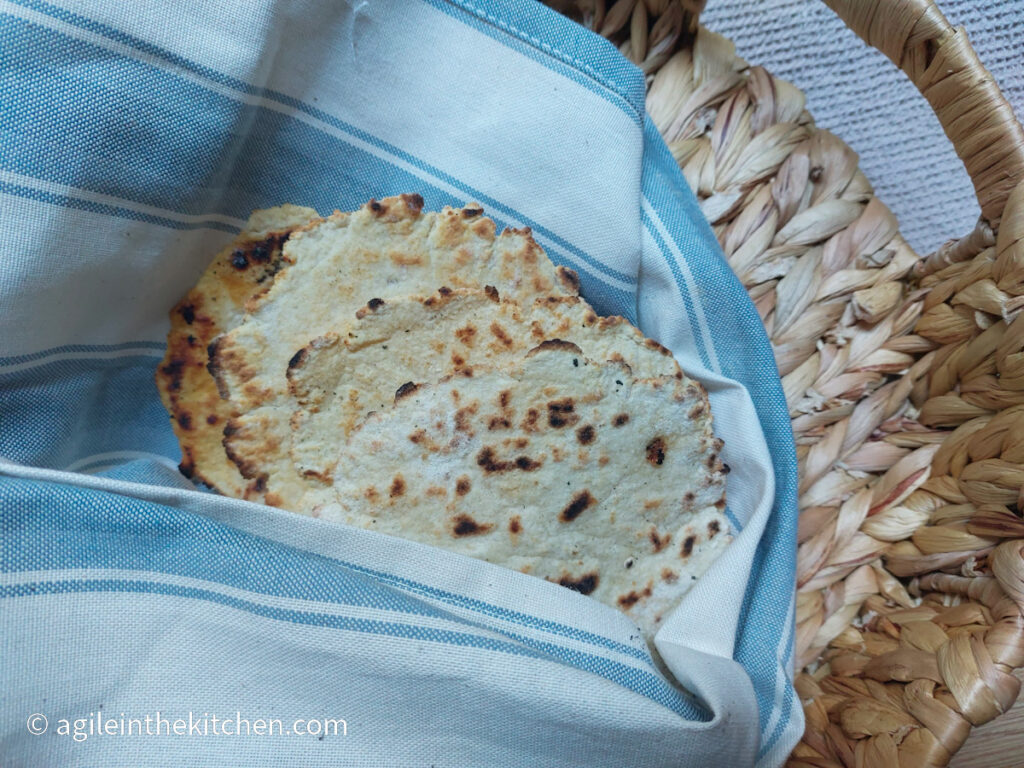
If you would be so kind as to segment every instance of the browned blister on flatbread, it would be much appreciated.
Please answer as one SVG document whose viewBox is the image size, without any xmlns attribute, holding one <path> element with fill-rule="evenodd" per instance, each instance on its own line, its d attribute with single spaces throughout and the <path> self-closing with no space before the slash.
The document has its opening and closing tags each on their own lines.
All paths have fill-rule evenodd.
<svg viewBox="0 0 1024 768">
<path fill-rule="evenodd" d="M 481 368 L 471 377 L 455 375 L 437 384 L 414 387 L 387 408 L 371 415 L 341 446 L 331 492 L 322 494 L 314 513 L 341 522 L 450 549 L 556 582 L 626 611 L 650 635 L 729 541 L 731 536 L 724 510 L 725 469 L 718 456 L 723 444 L 712 435 L 705 392 L 694 383 L 671 376 L 637 379 L 624 363 L 591 361 L 573 343 L 551 340 L 531 350 L 520 363 L 496 369 Z"/>
<path fill-rule="evenodd" d="M 172 425 L 181 447 L 183 473 L 227 495 L 242 496 L 248 483 L 228 458 L 222 445 L 224 427 L 233 414 L 229 404 L 220 398 L 214 379 L 207 370 L 209 345 L 222 333 L 238 324 L 244 316 L 246 302 L 270 285 L 283 264 L 281 249 L 291 232 L 315 219 L 318 215 L 311 209 L 294 206 L 281 207 L 255 212 L 237 238 L 216 255 L 197 283 L 171 311 L 167 350 L 156 374 L 156 383 L 162 400 L 171 415 Z"/>
</svg>

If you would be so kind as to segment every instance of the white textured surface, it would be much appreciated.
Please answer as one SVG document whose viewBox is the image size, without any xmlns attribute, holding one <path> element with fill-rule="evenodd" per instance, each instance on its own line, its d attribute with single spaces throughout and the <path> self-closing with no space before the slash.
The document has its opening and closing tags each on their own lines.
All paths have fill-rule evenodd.
<svg viewBox="0 0 1024 768">
<path fill-rule="evenodd" d="M 701 21 L 712 30 L 733 39 L 741 57 L 798 86 L 807 96 L 807 105 L 818 126 L 834 132 L 860 154 L 861 166 L 879 196 L 899 218 L 902 233 L 920 254 L 926 254 L 948 239 L 966 234 L 975 225 L 979 212 L 971 182 L 927 103 L 910 81 L 880 53 L 868 47 L 820 0 L 710 0 Z M 939 5 L 952 24 L 965 27 L 978 54 L 1020 116 L 1024 109 L 1024 0 L 940 0 Z"/>
</svg>

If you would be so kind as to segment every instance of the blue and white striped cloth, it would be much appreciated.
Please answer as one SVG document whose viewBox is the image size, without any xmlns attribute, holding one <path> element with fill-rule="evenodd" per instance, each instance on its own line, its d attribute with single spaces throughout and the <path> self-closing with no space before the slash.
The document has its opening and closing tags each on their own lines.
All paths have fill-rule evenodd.
<svg viewBox="0 0 1024 768">
<path fill-rule="evenodd" d="M 218 0 L 170 5 L 159 0 L 0 0 L 0 647 L 0 762 L 5 766 L 187 765 L 520 766 L 779 766 L 802 732 L 802 715 L 792 687 L 796 468 L 789 421 L 771 351 L 751 302 L 729 270 L 670 154 L 644 112 L 644 76 L 607 43 L 531 0 Z M 177 474 L 178 449 L 153 383 L 169 311 L 252 209 L 290 201 L 328 212 L 399 192 L 420 192 L 431 209 L 477 200 L 501 226 L 530 226 L 553 260 L 578 270 L 585 296 L 603 313 L 624 315 L 674 351 L 684 368 L 707 385 L 729 466 L 729 509 L 740 535 L 658 634 L 658 651 L 685 691 L 664 676 L 624 615 L 556 585 L 432 548 L 199 492 Z M 302 730 L 295 722 L 344 719 L 348 733 Z M 212 715 L 249 731 L 247 737 L 210 734 Z M 154 735 L 131 730 L 146 717 L 166 719 Z M 255 733 L 258 719 L 284 724 L 271 735 Z M 188 718 L 205 718 L 206 731 L 174 727 Z"/>
</svg>

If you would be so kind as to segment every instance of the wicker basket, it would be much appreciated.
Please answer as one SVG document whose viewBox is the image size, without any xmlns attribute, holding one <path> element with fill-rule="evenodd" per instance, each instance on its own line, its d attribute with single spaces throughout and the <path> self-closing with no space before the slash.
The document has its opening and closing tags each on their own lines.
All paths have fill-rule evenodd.
<svg viewBox="0 0 1024 768">
<path fill-rule="evenodd" d="M 825 0 L 853 30 L 906 72 L 932 106 L 975 185 L 983 216 L 975 231 L 920 259 L 898 233 L 895 217 L 874 195 L 853 151 L 831 133 L 816 129 L 799 90 L 738 59 L 731 42 L 697 25 L 703 0 L 582 0 L 552 3 L 611 40 L 649 75 L 648 110 L 670 147 L 733 267 L 754 300 L 775 348 L 798 447 L 801 481 L 797 617 L 797 686 L 807 717 L 806 735 L 790 757 L 790 766 L 945 766 L 976 726 L 1012 707 L 1021 685 L 1012 672 L 1024 663 L 1024 321 L 1024 131 L 960 29 L 952 28 L 931 0 Z"/>
</svg>

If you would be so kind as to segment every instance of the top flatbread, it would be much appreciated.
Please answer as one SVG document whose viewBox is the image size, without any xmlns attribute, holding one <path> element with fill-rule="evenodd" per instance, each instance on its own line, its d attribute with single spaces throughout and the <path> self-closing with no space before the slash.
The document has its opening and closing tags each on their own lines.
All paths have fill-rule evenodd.
<svg viewBox="0 0 1024 768">
<path fill-rule="evenodd" d="M 287 372 L 290 359 L 313 338 L 329 332 L 342 333 L 355 319 L 355 312 L 371 298 L 412 294 L 429 295 L 440 287 L 481 289 L 486 285 L 496 286 L 502 296 L 527 301 L 542 295 L 576 296 L 579 282 L 573 271 L 554 267 L 527 230 L 507 230 L 496 237 L 494 222 L 483 217 L 481 208 L 474 205 L 458 210 L 447 208 L 438 213 L 421 213 L 423 202 L 419 195 L 404 195 L 368 203 L 356 212 L 335 214 L 294 234 L 285 245 L 282 259 L 289 265 L 279 273 L 268 291 L 251 301 L 245 321 L 216 340 L 211 348 L 210 371 L 215 375 L 220 391 L 239 415 L 271 405 L 263 415 L 272 435 L 288 434 L 287 419 L 269 424 L 286 412 L 280 406 L 288 394 Z M 244 453 L 244 446 L 232 448 L 228 431 L 229 453 L 251 481 L 244 497 L 282 505 L 282 497 L 274 492 Z"/>
<path fill-rule="evenodd" d="M 589 361 L 573 343 L 548 340 L 527 354 L 522 363 L 499 369 L 479 369 L 470 377 L 457 375 L 434 386 L 403 387 L 393 406 L 372 415 L 342 445 L 333 484 L 334 499 L 313 510 L 321 517 L 454 550 L 560 583 L 625 611 L 650 635 L 728 542 L 729 526 L 724 514 L 724 467 L 718 457 L 722 445 L 711 432 L 704 389 L 676 376 L 636 379 L 624 363 Z"/>
<path fill-rule="evenodd" d="M 236 413 L 220 397 L 214 380 L 207 370 L 208 357 L 207 348 L 213 339 L 243 321 L 246 301 L 269 285 L 282 265 L 281 247 L 295 229 L 319 217 L 313 209 L 287 205 L 254 212 L 238 237 L 216 255 L 197 283 L 171 311 L 166 354 L 156 373 L 156 383 L 162 400 L 171 415 L 172 425 L 182 450 L 181 472 L 227 495 L 241 496 L 249 481 L 242 477 L 234 463 L 228 460 L 222 445 L 222 435 L 225 424 Z"/>
<path fill-rule="evenodd" d="M 284 406 L 293 410 L 289 415 L 292 431 L 290 458 L 276 448 L 289 440 L 272 432 L 281 419 L 268 418 L 267 407 L 254 410 L 233 421 L 231 449 L 252 463 L 251 472 L 266 474 L 268 487 L 280 495 L 283 507 L 306 512 L 311 505 L 302 496 L 331 482 L 339 444 L 369 412 L 389 407 L 398 388 L 409 383 L 433 383 L 451 375 L 471 376 L 478 367 L 501 367 L 519 363 L 530 349 L 547 340 L 559 339 L 575 343 L 591 360 L 624 362 L 638 378 L 684 377 L 671 354 L 620 317 L 599 317 L 583 299 L 573 296 L 547 296 L 523 305 L 499 297 L 496 288 L 480 291 L 446 290 L 428 298 L 408 297 L 375 301 L 363 308 L 343 335 L 332 333 L 313 341 L 292 358 L 288 374 L 291 395 Z"/>
</svg>

